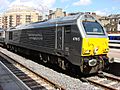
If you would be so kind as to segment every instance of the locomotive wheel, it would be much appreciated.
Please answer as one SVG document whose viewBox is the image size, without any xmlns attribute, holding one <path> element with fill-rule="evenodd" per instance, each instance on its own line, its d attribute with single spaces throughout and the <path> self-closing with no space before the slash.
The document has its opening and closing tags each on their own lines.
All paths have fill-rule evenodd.
<svg viewBox="0 0 120 90">
<path fill-rule="evenodd" d="M 42 62 L 42 57 L 41 52 L 39 55 L 39 58 Z"/>
<path fill-rule="evenodd" d="M 61 58 L 58 58 L 58 63 L 59 67 L 60 67 L 64 70 L 68 70 L 69 72 L 70 68 L 69 66 L 70 66 L 68 62 Z"/>
<path fill-rule="evenodd" d="M 42 58 L 42 61 L 45 63 L 49 62 L 48 61 L 48 56 L 45 54 L 41 54 Z"/>
<path fill-rule="evenodd" d="M 16 46 L 14 51 L 15 51 L 16 54 L 18 51 Z"/>
<path fill-rule="evenodd" d="M 64 70 L 66 70 L 65 64 L 64 60 L 63 60 L 60 58 L 58 58 L 58 63 L 59 67 L 60 67 Z"/>
<path fill-rule="evenodd" d="M 50 55 L 49 56 L 49 62 L 53 64 L 58 64 L 57 60 L 58 60 L 56 56 Z"/>
</svg>

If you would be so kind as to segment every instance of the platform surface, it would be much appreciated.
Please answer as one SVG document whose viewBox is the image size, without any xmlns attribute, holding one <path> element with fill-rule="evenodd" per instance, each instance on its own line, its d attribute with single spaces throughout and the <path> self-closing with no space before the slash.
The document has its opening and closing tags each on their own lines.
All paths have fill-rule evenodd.
<svg viewBox="0 0 120 90">
<path fill-rule="evenodd" d="M 28 90 L 28 88 L 22 83 L 21 82 L 21 81 L 14 76 L 2 63 L 0 60 L 0 90 Z"/>
<path fill-rule="evenodd" d="M 114 62 L 116 63 L 120 63 L 120 49 L 118 49 L 110 48 L 110 50 L 108 54 L 109 59 L 110 58 L 114 58 Z"/>
</svg>

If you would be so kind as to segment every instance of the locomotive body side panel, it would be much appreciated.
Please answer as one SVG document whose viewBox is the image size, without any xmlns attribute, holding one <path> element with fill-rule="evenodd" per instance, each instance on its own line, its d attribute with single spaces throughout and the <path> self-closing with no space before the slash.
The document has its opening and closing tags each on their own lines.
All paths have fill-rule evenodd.
<svg viewBox="0 0 120 90">
<path fill-rule="evenodd" d="M 81 62 L 80 63 L 81 56 L 81 52 L 82 38 L 78 28 L 77 25 L 71 25 L 71 32 L 66 32 L 65 34 L 65 53 L 68 49 L 69 51 L 68 59 L 72 64 L 77 65 L 79 66 Z M 66 39 L 67 37 L 68 39 L 67 41 Z"/>
<path fill-rule="evenodd" d="M 54 53 L 55 43 L 55 38 L 54 40 L 55 36 L 55 32 L 54 27 L 52 28 L 48 28 L 50 29 L 46 28 L 33 29 L 23 30 L 17 30 L 9 31 L 8 40 L 8 44 L 9 44 L 25 48 L 29 49 L 43 52 L 48 53 Z M 11 34 L 13 35 L 10 35 Z"/>
</svg>

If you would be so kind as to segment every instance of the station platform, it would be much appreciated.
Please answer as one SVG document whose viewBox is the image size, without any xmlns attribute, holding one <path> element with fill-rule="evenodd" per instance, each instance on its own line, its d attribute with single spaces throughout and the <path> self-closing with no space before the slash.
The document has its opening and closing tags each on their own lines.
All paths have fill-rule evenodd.
<svg viewBox="0 0 120 90">
<path fill-rule="evenodd" d="M 110 48 L 110 50 L 108 54 L 108 56 L 111 60 L 113 58 L 115 63 L 120 63 L 120 49 Z"/>
<path fill-rule="evenodd" d="M 114 62 L 116 63 L 120 63 L 120 58 L 114 58 Z"/>
<path fill-rule="evenodd" d="M 20 79 L 16 77 L 4 64 L 0 61 L 0 90 L 31 90 L 22 82 L 20 81 L 22 80 L 18 80 Z"/>
</svg>

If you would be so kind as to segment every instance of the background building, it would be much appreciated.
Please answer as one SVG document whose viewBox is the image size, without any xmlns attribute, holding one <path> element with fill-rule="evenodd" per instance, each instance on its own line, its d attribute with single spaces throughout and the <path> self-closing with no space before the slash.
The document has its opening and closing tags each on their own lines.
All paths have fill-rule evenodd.
<svg viewBox="0 0 120 90">
<path fill-rule="evenodd" d="M 56 11 L 50 10 L 49 11 L 48 19 L 53 19 L 66 16 L 66 12 L 63 12 L 62 8 L 56 8 Z"/>
<path fill-rule="evenodd" d="M 0 15 L 0 28 L 2 28 L 6 30 L 6 29 L 14 27 L 21 24 L 26 24 L 34 22 L 42 21 L 50 20 L 48 19 L 53 19 L 66 16 L 75 15 L 79 13 L 84 13 L 91 14 L 95 17 L 100 20 L 101 24 L 103 24 L 103 25 L 106 29 L 108 33 L 115 32 L 120 32 L 120 14 L 105 16 L 100 16 L 95 14 L 97 13 L 89 12 L 81 12 L 71 13 L 67 13 L 62 10 L 62 8 L 56 8 L 56 10 L 55 11 L 51 10 L 49 10 L 49 15 L 45 15 L 45 16 L 37 10 L 33 9 L 35 8 L 19 5 L 15 6 L 13 6 L 8 9 L 5 13 L 1 14 Z M 43 19 L 44 17 L 44 20 Z"/>
<path fill-rule="evenodd" d="M 116 15 L 112 15 L 101 17 L 100 20 L 102 24 L 103 24 L 106 29 L 108 33 L 120 33 L 120 14 L 114 14 Z"/>
<path fill-rule="evenodd" d="M 13 6 L 9 8 L 3 15 L 3 21 L 2 19 L 3 25 L 3 29 L 7 29 L 11 27 L 14 27 L 21 24 L 25 24 L 29 23 L 34 22 L 42 21 L 42 14 L 38 11 L 30 7 L 24 6 Z"/>
<path fill-rule="evenodd" d="M 103 16 L 100 18 L 99 19 L 103 26 L 105 26 L 109 24 L 110 23 L 110 19 L 106 16 Z"/>
<path fill-rule="evenodd" d="M 115 14 L 117 15 L 112 15 L 108 16 L 110 20 L 109 31 L 114 32 L 118 32 L 119 30 L 118 29 L 120 17 L 120 14 Z"/>
<path fill-rule="evenodd" d="M 2 18 L 3 17 L 1 13 L 0 14 L 0 28 L 2 28 L 3 27 Z"/>
</svg>

